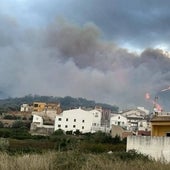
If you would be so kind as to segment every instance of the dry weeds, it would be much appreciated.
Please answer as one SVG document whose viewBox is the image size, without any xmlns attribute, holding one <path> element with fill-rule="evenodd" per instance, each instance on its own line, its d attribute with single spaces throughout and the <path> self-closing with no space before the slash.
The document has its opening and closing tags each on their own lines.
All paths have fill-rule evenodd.
<svg viewBox="0 0 170 170">
<path fill-rule="evenodd" d="M 153 161 L 135 160 L 137 159 L 131 160 L 121 160 L 121 159 L 114 156 L 115 155 L 100 154 L 94 155 L 96 154 L 87 154 L 71 152 L 47 152 L 43 154 L 33 154 L 13 155 L 9 155 L 6 153 L 0 153 L 0 169 L 5 170 L 169 170 L 170 168 L 170 162 L 169 164 L 165 164 L 160 162 Z"/>
</svg>

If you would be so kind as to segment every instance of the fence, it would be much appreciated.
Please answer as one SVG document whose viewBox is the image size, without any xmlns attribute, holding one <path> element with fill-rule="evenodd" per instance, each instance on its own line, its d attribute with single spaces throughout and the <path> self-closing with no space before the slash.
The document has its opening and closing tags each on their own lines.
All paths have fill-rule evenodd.
<svg viewBox="0 0 170 170">
<path fill-rule="evenodd" d="M 127 145 L 126 149 L 127 151 L 131 150 L 135 150 L 140 153 L 147 155 L 156 160 L 164 161 L 166 162 L 170 162 L 170 137 L 160 137 L 142 136 L 128 136 L 127 141 Z"/>
</svg>

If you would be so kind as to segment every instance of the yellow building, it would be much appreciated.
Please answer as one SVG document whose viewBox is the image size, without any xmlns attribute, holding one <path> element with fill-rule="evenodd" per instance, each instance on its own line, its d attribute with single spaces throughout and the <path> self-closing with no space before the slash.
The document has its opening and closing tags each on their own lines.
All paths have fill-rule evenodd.
<svg viewBox="0 0 170 170">
<path fill-rule="evenodd" d="M 38 102 L 34 102 L 33 105 L 33 111 L 40 112 L 44 110 L 46 106 L 46 103 Z"/>
<path fill-rule="evenodd" d="M 156 116 L 152 118 L 151 123 L 151 136 L 170 136 L 170 116 Z"/>
<path fill-rule="evenodd" d="M 34 102 L 33 105 L 33 111 L 37 112 L 48 111 L 56 111 L 57 114 L 59 114 L 63 111 L 62 110 L 60 106 L 60 103 L 50 103 L 46 104 L 48 103 L 38 102 Z"/>
</svg>

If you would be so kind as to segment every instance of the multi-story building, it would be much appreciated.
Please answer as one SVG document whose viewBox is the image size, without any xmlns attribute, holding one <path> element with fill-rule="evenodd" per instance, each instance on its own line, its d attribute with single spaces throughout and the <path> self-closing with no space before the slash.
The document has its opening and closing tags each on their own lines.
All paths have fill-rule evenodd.
<svg viewBox="0 0 170 170">
<path fill-rule="evenodd" d="M 149 112 L 143 108 L 141 107 L 139 107 L 139 108 L 126 111 L 125 111 L 121 114 L 127 118 L 127 130 L 134 131 L 138 131 L 138 126 L 139 124 L 137 123 L 143 120 L 146 120 L 148 116 L 148 114 Z"/>
<path fill-rule="evenodd" d="M 78 130 L 83 133 L 92 132 L 96 132 L 94 131 L 100 130 L 101 120 L 101 112 L 100 112 L 96 110 L 86 111 L 80 108 L 78 109 L 66 110 L 61 113 L 61 114 L 56 116 L 55 121 L 55 130 L 61 129 L 65 131 L 74 131 Z"/>
<path fill-rule="evenodd" d="M 33 105 L 33 112 L 41 112 L 46 111 L 51 112 L 49 111 L 54 111 L 58 114 L 62 113 L 61 112 L 61 110 L 60 103 L 48 103 L 38 102 L 34 102 Z"/>
</svg>

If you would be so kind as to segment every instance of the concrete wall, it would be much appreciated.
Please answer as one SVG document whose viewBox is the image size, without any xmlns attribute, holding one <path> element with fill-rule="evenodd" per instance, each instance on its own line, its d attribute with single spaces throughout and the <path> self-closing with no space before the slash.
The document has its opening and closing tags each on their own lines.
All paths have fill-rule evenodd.
<svg viewBox="0 0 170 170">
<path fill-rule="evenodd" d="M 158 160 L 170 162 L 170 137 L 159 137 L 141 136 L 128 136 L 127 139 L 127 146 L 126 150 L 128 151 L 134 149 L 138 152 L 143 154 L 148 155 L 156 160 Z"/>
<path fill-rule="evenodd" d="M 31 135 L 46 135 L 44 136 L 48 135 L 52 135 L 50 134 L 54 133 L 54 126 L 42 125 L 44 126 L 38 127 L 36 124 L 32 123 L 31 122 L 31 126 L 30 131 Z"/>
</svg>

